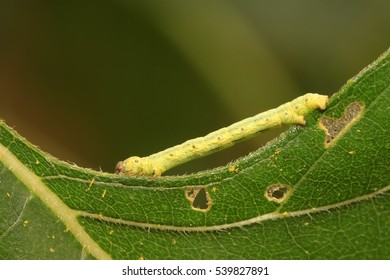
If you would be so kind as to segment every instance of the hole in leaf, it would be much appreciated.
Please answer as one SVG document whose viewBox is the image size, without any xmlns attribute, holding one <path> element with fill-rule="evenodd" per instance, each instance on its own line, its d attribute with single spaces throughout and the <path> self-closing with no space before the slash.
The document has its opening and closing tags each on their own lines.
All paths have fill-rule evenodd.
<svg viewBox="0 0 390 280">
<path fill-rule="evenodd" d="M 327 117 L 321 118 L 320 123 L 320 127 L 324 130 L 326 134 L 325 145 L 327 147 L 331 145 L 341 134 L 347 130 L 347 128 L 351 126 L 362 114 L 364 106 L 363 103 L 357 102 L 352 103 L 346 108 L 342 117 L 338 119 L 334 119 Z"/>
<path fill-rule="evenodd" d="M 189 187 L 191 188 L 187 188 L 185 193 L 186 197 L 190 202 L 193 210 L 202 211 L 206 211 L 210 210 L 211 206 L 211 200 L 206 188 L 204 187 Z"/>
<path fill-rule="evenodd" d="M 265 193 L 265 197 L 270 201 L 272 201 L 280 203 L 286 198 L 291 191 L 291 189 L 289 186 L 280 184 L 276 184 L 268 187 Z"/>
</svg>

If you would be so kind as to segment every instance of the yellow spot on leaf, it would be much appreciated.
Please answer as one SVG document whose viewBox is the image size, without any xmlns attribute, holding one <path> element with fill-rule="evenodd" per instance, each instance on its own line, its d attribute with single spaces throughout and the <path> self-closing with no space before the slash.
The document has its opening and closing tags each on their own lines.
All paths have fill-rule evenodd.
<svg viewBox="0 0 390 280">
<path fill-rule="evenodd" d="M 274 153 L 275 156 L 279 154 L 280 154 L 281 150 L 280 148 L 277 148 Z"/>
<path fill-rule="evenodd" d="M 230 166 L 228 170 L 230 171 L 228 172 L 238 172 L 238 167 L 234 166 Z"/>
<path fill-rule="evenodd" d="M 27 220 L 26 219 L 23 223 L 23 227 L 26 227 L 28 225 L 29 221 Z"/>
<path fill-rule="evenodd" d="M 87 187 L 86 192 L 88 192 L 91 188 L 94 182 L 95 182 L 95 178 L 93 178 L 90 182 L 88 188 Z"/>
</svg>

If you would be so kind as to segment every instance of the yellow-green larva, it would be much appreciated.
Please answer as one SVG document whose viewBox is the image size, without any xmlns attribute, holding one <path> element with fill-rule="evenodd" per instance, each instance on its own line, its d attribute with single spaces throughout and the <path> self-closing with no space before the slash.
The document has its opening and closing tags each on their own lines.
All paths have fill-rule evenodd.
<svg viewBox="0 0 390 280">
<path fill-rule="evenodd" d="M 251 138 L 261 131 L 283 125 L 296 124 L 304 125 L 306 123 L 304 117 L 311 112 L 318 108 L 324 111 L 328 101 L 328 96 L 311 93 L 308 93 L 278 107 L 248 118 L 211 133 L 203 137 L 196 138 L 146 157 L 142 157 L 133 156 L 123 161 L 118 162 L 116 169 L 116 173 L 127 175 L 144 176 L 159 176 L 164 172 L 174 167 L 197 158 L 199 158 L 227 148 L 238 142 Z"/>
</svg>

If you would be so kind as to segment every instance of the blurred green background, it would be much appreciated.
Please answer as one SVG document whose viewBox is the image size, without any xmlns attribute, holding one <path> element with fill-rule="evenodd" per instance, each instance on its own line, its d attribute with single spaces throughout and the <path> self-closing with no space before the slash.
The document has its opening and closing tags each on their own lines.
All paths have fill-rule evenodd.
<svg viewBox="0 0 390 280">
<path fill-rule="evenodd" d="M 52 155 L 80 166 L 112 172 L 117 161 L 132 155 L 144 156 L 208 133 L 242 119 L 279 105 L 307 92 L 334 93 L 350 78 L 378 57 L 390 44 L 390 1 L 310 1 L 264 1 L 246 0 L 228 1 L 142 0 L 136 1 L 87 1 L 1 0 L 0 5 L 0 117 L 31 142 Z M 276 131 L 241 144 L 236 147 L 173 170 L 172 175 L 221 165 L 255 150 L 281 131 Z"/>
</svg>

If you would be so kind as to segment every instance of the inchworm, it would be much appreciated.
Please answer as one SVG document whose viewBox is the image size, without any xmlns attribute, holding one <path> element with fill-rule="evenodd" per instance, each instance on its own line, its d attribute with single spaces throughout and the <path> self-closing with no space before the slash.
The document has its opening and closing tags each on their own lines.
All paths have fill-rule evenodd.
<svg viewBox="0 0 390 280">
<path fill-rule="evenodd" d="M 238 142 L 251 138 L 260 132 L 267 129 L 277 127 L 282 125 L 297 124 L 305 125 L 305 121 L 304 116 L 318 108 L 324 111 L 328 101 L 328 97 L 324 95 L 308 93 L 278 107 L 248 118 L 213 132 L 203 137 L 196 138 L 146 157 L 142 157 L 133 156 L 123 161 L 118 162 L 116 168 L 116 173 L 120 174 L 140 176 L 159 176 L 164 172 L 174 167 L 184 163 L 210 154 L 228 148 Z"/>
</svg>

